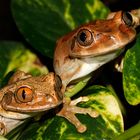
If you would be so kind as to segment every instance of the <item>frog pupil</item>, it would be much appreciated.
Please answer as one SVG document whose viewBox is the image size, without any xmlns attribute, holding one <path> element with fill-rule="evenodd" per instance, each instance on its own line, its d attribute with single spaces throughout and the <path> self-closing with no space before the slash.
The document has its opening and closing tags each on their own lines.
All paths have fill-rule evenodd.
<svg viewBox="0 0 140 140">
<path fill-rule="evenodd" d="M 80 40 L 83 42 L 85 42 L 87 36 L 86 35 L 83 31 L 80 35 Z"/>
<path fill-rule="evenodd" d="M 25 90 L 23 90 L 22 93 L 22 97 L 25 101 L 26 94 Z"/>
</svg>

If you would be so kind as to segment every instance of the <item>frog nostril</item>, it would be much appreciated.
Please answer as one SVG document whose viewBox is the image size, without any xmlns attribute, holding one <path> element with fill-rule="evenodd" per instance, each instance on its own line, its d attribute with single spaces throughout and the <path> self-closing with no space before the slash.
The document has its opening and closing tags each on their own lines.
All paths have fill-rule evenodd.
<svg viewBox="0 0 140 140">
<path fill-rule="evenodd" d="M 97 40 L 101 38 L 102 34 L 103 33 L 97 33 L 95 37 L 96 39 Z"/>
</svg>

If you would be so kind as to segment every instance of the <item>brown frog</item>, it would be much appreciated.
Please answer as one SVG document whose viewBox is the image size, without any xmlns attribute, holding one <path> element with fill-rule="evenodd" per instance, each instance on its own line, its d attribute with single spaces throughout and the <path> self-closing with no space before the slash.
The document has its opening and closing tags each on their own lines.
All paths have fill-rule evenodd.
<svg viewBox="0 0 140 140">
<path fill-rule="evenodd" d="M 85 97 L 81 97 L 77 99 L 72 101 L 66 98 L 63 98 L 64 94 L 63 95 L 61 91 L 62 83 L 61 78 L 53 73 L 48 73 L 50 74 L 34 77 L 21 71 L 17 71 L 10 79 L 7 86 L 6 86 L 0 90 L 0 133 L 1 135 L 5 135 L 19 125 L 24 122 L 27 118 L 37 116 L 35 115 L 41 114 L 49 110 L 57 107 L 61 104 L 63 103 L 63 106 L 61 110 L 57 115 L 60 116 L 64 117 L 69 120 L 72 124 L 74 124 L 79 132 L 82 132 L 86 130 L 86 126 L 84 125 L 76 118 L 75 113 L 89 114 L 91 117 L 95 117 L 99 114 L 96 111 L 89 109 L 80 108 L 75 105 L 81 101 L 85 101 L 89 100 Z"/>
<path fill-rule="evenodd" d="M 130 12 L 125 12 L 121 11 L 110 13 L 107 19 L 103 20 L 98 20 L 88 23 L 85 24 L 79 27 L 73 31 L 62 37 L 57 41 L 57 43 L 54 55 L 54 67 L 56 74 L 57 74 L 61 77 L 63 85 L 63 91 L 65 91 L 66 86 L 71 82 L 86 76 L 96 70 L 104 64 L 112 60 L 121 54 L 125 48 L 125 46 L 129 43 L 133 41 L 136 36 L 136 32 L 135 28 L 140 25 L 140 10 L 134 10 Z"/>
<path fill-rule="evenodd" d="M 50 74 L 34 77 L 21 71 L 17 71 L 11 78 L 9 81 L 8 85 L 1 89 L 0 92 L 0 134 L 3 135 L 7 134 L 9 132 L 20 124 L 24 122 L 27 118 L 32 117 L 42 112 L 49 110 L 58 106 L 62 103 L 63 97 L 60 89 L 62 84 L 60 78 L 56 75 L 53 73 L 48 73 Z"/>
</svg>

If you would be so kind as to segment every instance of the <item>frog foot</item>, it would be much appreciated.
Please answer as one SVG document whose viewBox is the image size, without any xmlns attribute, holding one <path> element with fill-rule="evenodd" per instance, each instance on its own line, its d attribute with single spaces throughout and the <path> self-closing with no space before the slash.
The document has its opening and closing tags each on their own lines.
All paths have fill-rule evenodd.
<svg viewBox="0 0 140 140">
<path fill-rule="evenodd" d="M 81 102 L 85 102 L 89 100 L 89 98 L 87 97 L 80 97 L 76 99 L 71 101 L 71 99 L 69 98 L 64 98 L 64 102 L 63 107 L 57 115 L 63 117 L 64 117 L 76 127 L 78 132 L 82 133 L 86 131 L 87 129 L 87 127 L 79 121 L 77 117 L 75 115 L 76 113 L 81 114 L 86 114 L 84 115 L 88 114 L 92 117 L 94 118 L 98 117 L 99 113 L 96 111 L 90 108 L 83 108 L 76 106 L 77 104 Z"/>
<path fill-rule="evenodd" d="M 117 58 L 115 64 L 115 68 L 114 66 L 115 71 L 120 72 L 122 73 L 123 69 L 124 61 L 124 56 L 121 56 Z"/>
</svg>

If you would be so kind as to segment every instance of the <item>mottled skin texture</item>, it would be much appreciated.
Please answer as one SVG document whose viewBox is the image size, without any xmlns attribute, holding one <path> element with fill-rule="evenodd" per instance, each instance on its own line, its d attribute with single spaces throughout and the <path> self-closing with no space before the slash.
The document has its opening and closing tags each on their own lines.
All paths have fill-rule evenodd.
<svg viewBox="0 0 140 140">
<path fill-rule="evenodd" d="M 102 20 L 97 20 L 83 25 L 79 27 L 73 31 L 62 37 L 57 41 L 57 43 L 54 55 L 54 68 L 56 73 L 61 77 L 63 84 L 63 90 L 65 90 L 66 86 L 72 81 L 78 79 L 87 75 L 99 68 L 102 65 L 117 57 L 124 49 L 126 44 L 130 42 L 135 38 L 136 34 L 135 28 L 139 25 L 139 14 L 139 10 L 134 10 L 130 13 L 125 13 L 121 11 L 112 13 L 108 16 L 108 19 Z M 84 30 L 85 34 L 82 34 Z"/>
<path fill-rule="evenodd" d="M 50 74 L 34 77 L 21 71 L 17 71 L 11 78 L 9 81 L 8 85 L 1 89 L 0 92 L 0 120 L 0 134 L 4 135 L 17 126 L 17 125 L 22 123 L 24 119 L 37 115 L 37 113 L 46 111 L 52 109 L 50 108 L 54 108 L 62 103 L 62 99 L 63 99 L 61 91 L 61 81 L 58 76 L 57 76 L 53 73 L 48 73 Z"/>
</svg>

